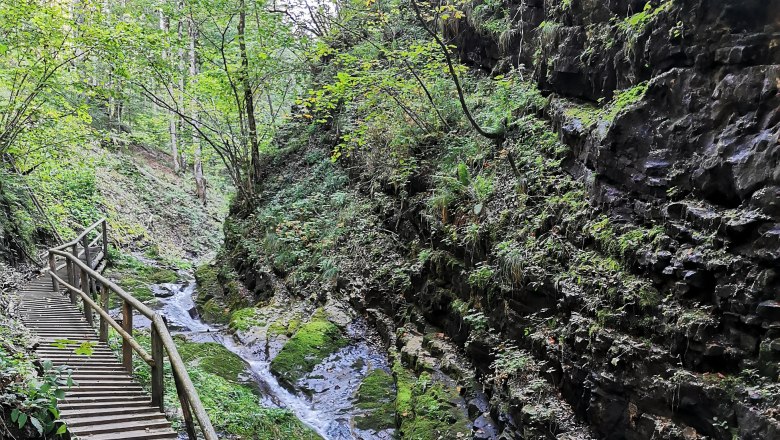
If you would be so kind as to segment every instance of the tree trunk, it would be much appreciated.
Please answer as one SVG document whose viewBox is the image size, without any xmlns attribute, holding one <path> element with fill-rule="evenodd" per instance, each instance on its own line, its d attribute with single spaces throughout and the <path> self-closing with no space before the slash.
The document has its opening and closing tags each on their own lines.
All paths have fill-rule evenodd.
<svg viewBox="0 0 780 440">
<path fill-rule="evenodd" d="M 194 162 L 193 170 L 197 196 L 205 206 L 206 202 L 206 182 L 204 177 L 201 156 L 201 147 L 197 132 L 198 122 L 197 100 L 193 91 L 193 96 L 191 100 L 191 115 L 194 122 L 193 124 L 195 129 L 192 138 Z M 197 45 L 198 31 L 194 22 L 190 19 L 189 24 L 189 49 L 190 67 L 189 71 L 190 77 L 190 84 L 193 88 L 197 83 L 197 76 L 199 68 L 196 49 Z"/>
<path fill-rule="evenodd" d="M 247 121 L 249 141 L 251 156 L 249 175 L 248 189 L 251 193 L 254 186 L 259 178 L 260 170 L 260 159 L 254 103 L 254 98 L 249 75 L 249 66 L 245 36 L 246 18 L 246 5 L 245 0 L 240 0 L 240 6 L 238 28 L 238 35 L 241 63 L 241 75 L 244 98 L 245 109 Z"/>
<path fill-rule="evenodd" d="M 175 173 L 179 175 L 180 169 L 178 146 L 177 117 L 173 112 L 169 112 L 170 151 L 171 155 L 173 168 Z M 160 19 L 160 30 L 166 34 L 166 41 L 170 41 L 168 35 L 170 31 L 170 21 L 161 6 L 159 11 Z M 170 60 L 172 54 L 164 47 L 162 51 L 162 56 L 164 60 Z M 173 84 L 170 88 L 174 89 Z"/>
</svg>

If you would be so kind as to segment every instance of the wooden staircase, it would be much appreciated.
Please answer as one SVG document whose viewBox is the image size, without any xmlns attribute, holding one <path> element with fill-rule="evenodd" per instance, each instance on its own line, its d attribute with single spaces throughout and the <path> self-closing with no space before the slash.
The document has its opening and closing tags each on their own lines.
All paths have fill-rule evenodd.
<svg viewBox="0 0 780 440">
<path fill-rule="evenodd" d="M 66 392 L 65 399 L 59 403 L 60 415 L 72 436 L 82 439 L 102 440 L 119 439 L 176 439 L 177 435 L 159 407 L 152 407 L 151 398 L 129 374 L 107 344 L 99 341 L 94 329 L 87 323 L 82 312 L 61 292 L 53 292 L 50 277 L 42 277 L 30 282 L 21 293 L 20 309 L 23 322 L 41 340 L 36 352 L 42 360 L 49 360 L 55 366 L 69 366 L 72 370 L 72 377 L 77 384 Z M 77 355 L 74 350 L 84 342 L 95 344 L 91 356 Z M 70 341 L 65 347 L 61 341 Z"/>
<path fill-rule="evenodd" d="M 23 322 L 40 339 L 36 352 L 43 361 L 51 361 L 54 366 L 67 366 L 75 383 L 58 403 L 60 418 L 67 426 L 72 437 L 84 440 L 161 439 L 178 439 L 178 434 L 172 428 L 163 411 L 164 392 L 163 379 L 164 355 L 168 355 L 182 409 L 183 424 L 190 439 L 217 440 L 217 436 L 189 377 L 162 318 L 99 273 L 108 250 L 107 225 L 105 218 L 86 229 L 77 239 L 49 251 L 49 273 L 30 282 L 21 292 L 20 310 Z M 134 310 L 148 318 L 151 322 L 152 354 L 147 353 L 133 337 L 132 317 Z M 134 353 L 151 367 L 151 393 L 147 393 L 132 377 Z M 107 344 L 109 327 L 113 327 L 122 338 L 122 355 L 121 361 Z M 108 312 L 110 294 L 116 294 L 123 305 L 121 324 L 115 321 Z M 92 353 L 88 355 L 75 353 L 85 343 L 89 343 Z M 100 326 L 95 330 L 96 314 Z M 196 431 L 196 420 L 201 437 Z"/>
</svg>

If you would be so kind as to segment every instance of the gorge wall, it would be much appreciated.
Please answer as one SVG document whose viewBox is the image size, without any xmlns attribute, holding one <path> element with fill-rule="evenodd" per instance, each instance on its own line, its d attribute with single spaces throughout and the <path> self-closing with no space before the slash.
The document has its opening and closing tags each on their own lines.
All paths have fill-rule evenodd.
<svg viewBox="0 0 780 440">
<path fill-rule="evenodd" d="M 387 175 L 385 151 L 367 148 L 332 166 L 324 157 L 340 136 L 333 124 L 313 133 L 294 126 L 283 135 L 285 151 L 268 164 L 256 211 L 236 204 L 227 224 L 225 257 L 237 270 L 248 302 L 263 300 L 281 285 L 316 304 L 338 297 L 365 315 L 412 369 L 442 370 L 456 379 L 466 400 L 487 396 L 489 406 L 474 405 L 473 420 L 486 413 L 497 432 L 475 428 L 475 438 L 764 439 L 780 437 L 778 366 L 780 361 L 780 186 L 780 3 L 763 1 L 663 1 L 531 0 L 474 4 L 463 18 L 444 27 L 466 65 L 495 74 L 511 73 L 532 81 L 546 98 L 508 132 L 506 148 L 516 154 L 520 176 L 515 176 L 497 152 L 474 149 L 448 188 L 437 173 L 441 164 L 466 151 L 460 141 L 448 138 L 409 147 L 418 165 L 401 185 Z M 328 236 L 328 261 L 314 260 L 305 246 L 290 249 L 293 233 L 307 241 Z M 319 271 L 327 263 L 339 266 L 327 279 L 306 275 L 300 265 Z M 477 178 L 490 169 L 490 192 L 481 197 Z M 410 347 L 418 335 L 423 344 Z"/>
</svg>

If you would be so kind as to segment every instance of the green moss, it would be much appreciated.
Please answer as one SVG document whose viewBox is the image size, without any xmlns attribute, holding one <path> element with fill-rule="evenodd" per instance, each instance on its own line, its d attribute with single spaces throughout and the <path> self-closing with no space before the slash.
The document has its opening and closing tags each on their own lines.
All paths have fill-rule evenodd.
<svg viewBox="0 0 780 440">
<path fill-rule="evenodd" d="M 280 335 L 293 336 L 297 332 L 301 325 L 301 320 L 297 315 L 289 320 L 281 319 L 274 322 L 269 326 L 268 330 L 268 334 L 274 336 Z"/>
<path fill-rule="evenodd" d="M 239 331 L 247 331 L 252 327 L 265 325 L 265 323 L 258 319 L 256 310 L 253 306 L 235 311 L 231 316 L 230 321 L 230 328 Z"/>
<path fill-rule="evenodd" d="M 589 127 L 594 125 L 601 119 L 602 115 L 601 109 L 595 106 L 582 104 L 583 105 L 576 105 L 568 108 L 563 112 L 568 118 L 580 120 L 580 121 L 584 126 Z"/>
<path fill-rule="evenodd" d="M 196 300 L 197 304 L 201 306 L 211 299 L 221 294 L 221 288 L 217 278 L 218 274 L 216 267 L 210 264 L 204 264 L 197 267 L 194 272 L 197 285 L 197 293 Z"/>
<path fill-rule="evenodd" d="M 272 408 L 266 408 L 259 405 L 257 397 L 249 387 L 234 384 L 218 376 L 196 369 L 191 371 L 191 376 L 203 403 L 216 429 L 228 433 L 258 440 L 296 439 L 307 440 L 321 439 L 318 435 L 296 418 L 294 414 L 288 410 Z"/>
<path fill-rule="evenodd" d="M 177 337 L 177 346 L 183 361 L 188 364 L 193 365 L 197 365 L 201 370 L 218 376 L 232 382 L 238 382 L 241 374 L 245 371 L 246 367 L 243 360 L 239 357 L 220 344 L 216 343 L 195 343 L 187 342 L 183 337 Z"/>
<path fill-rule="evenodd" d="M 318 364 L 329 355 L 347 344 L 347 340 L 343 337 L 339 328 L 324 317 L 322 313 L 316 313 L 309 322 L 300 327 L 275 358 L 271 361 L 271 369 L 274 374 L 287 381 L 293 383 L 309 372 Z"/>
<path fill-rule="evenodd" d="M 168 268 L 153 266 L 145 263 L 132 256 L 115 252 L 111 260 L 113 264 L 108 273 L 108 276 L 116 281 L 116 283 L 126 291 L 142 302 L 146 302 L 154 299 L 154 295 L 149 285 L 155 284 L 172 283 L 178 281 L 178 274 L 173 270 Z M 111 295 L 109 303 L 109 307 L 114 308 L 120 305 L 117 296 Z"/>
<path fill-rule="evenodd" d="M 612 100 L 606 110 L 605 119 L 611 121 L 624 109 L 633 104 L 640 101 L 645 95 L 648 89 L 648 82 L 646 81 L 627 89 L 616 92 Z"/>
<path fill-rule="evenodd" d="M 431 440 L 443 438 L 467 438 L 471 431 L 467 417 L 452 403 L 459 398 L 457 391 L 432 380 L 428 373 L 424 373 L 417 378 L 408 370 L 401 365 L 400 361 L 396 361 L 393 368 L 397 386 L 396 410 L 400 420 L 400 437 L 405 439 L 420 440 Z"/>
<path fill-rule="evenodd" d="M 140 275 L 146 279 L 150 284 L 155 284 L 172 283 L 178 281 L 178 275 L 174 270 L 151 267 L 147 267 Z"/>
<path fill-rule="evenodd" d="M 373 430 L 377 431 L 395 428 L 395 395 L 394 391 L 395 385 L 392 375 L 382 369 L 377 369 L 370 372 L 363 380 L 357 392 L 357 407 L 367 411 L 364 415 L 357 418 L 356 423 L 357 427 L 364 430 Z"/>
<path fill-rule="evenodd" d="M 206 321 L 219 323 L 228 324 L 230 320 L 230 311 L 215 298 L 211 298 L 202 305 L 201 310 L 202 316 Z"/>
</svg>

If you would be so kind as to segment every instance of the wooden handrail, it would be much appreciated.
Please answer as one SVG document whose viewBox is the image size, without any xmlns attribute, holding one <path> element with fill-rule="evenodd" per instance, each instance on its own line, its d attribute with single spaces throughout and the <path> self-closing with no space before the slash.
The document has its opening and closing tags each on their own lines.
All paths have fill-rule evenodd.
<svg viewBox="0 0 780 440">
<path fill-rule="evenodd" d="M 193 412 L 205 440 L 218 440 L 217 435 L 182 360 L 172 337 L 162 316 L 106 278 L 92 267 L 91 261 L 85 263 L 80 258 L 81 254 L 90 257 L 89 248 L 101 241 L 105 258 L 108 254 L 107 241 L 107 223 L 103 218 L 86 229 L 75 239 L 49 250 L 49 270 L 54 291 L 59 291 L 61 285 L 71 294 L 71 300 L 75 302 L 78 297 L 82 299 L 87 322 L 93 323 L 92 312 L 93 308 L 100 316 L 100 340 L 106 342 L 108 326 L 114 327 L 122 338 L 123 365 L 132 371 L 132 354 L 134 350 L 151 368 L 152 402 L 163 410 L 164 394 L 164 353 L 167 353 L 171 366 L 178 396 L 181 403 L 187 432 L 191 440 L 195 440 L 195 427 L 191 416 Z M 152 354 L 147 353 L 133 336 L 132 317 L 134 309 L 151 321 Z M 113 319 L 108 311 L 108 297 L 112 291 L 123 301 L 123 320 L 122 325 Z M 93 299 L 93 282 L 101 284 L 101 295 L 100 304 Z M 93 241 L 89 243 L 88 234 L 99 228 L 103 229 Z M 68 275 L 66 280 L 59 276 L 56 271 L 66 266 Z M 65 261 L 61 266 L 56 263 L 59 257 Z M 84 247 L 84 252 L 77 252 L 80 244 Z"/>
<path fill-rule="evenodd" d="M 107 323 L 113 327 L 131 346 L 148 365 L 154 366 L 154 360 L 132 336 L 123 329 L 121 325 L 114 320 L 103 308 L 92 300 L 88 294 L 64 281 L 64 280 L 55 274 L 53 277 L 63 286 L 70 291 L 79 294 L 83 300 L 91 307 L 95 309 Z"/>
<path fill-rule="evenodd" d="M 69 242 L 65 243 L 53 248 L 55 250 L 61 250 L 74 245 L 80 244 L 84 236 L 96 229 L 102 224 L 106 224 L 106 218 L 104 217 L 94 223 L 83 230 L 81 234 L 73 240 Z"/>
</svg>

